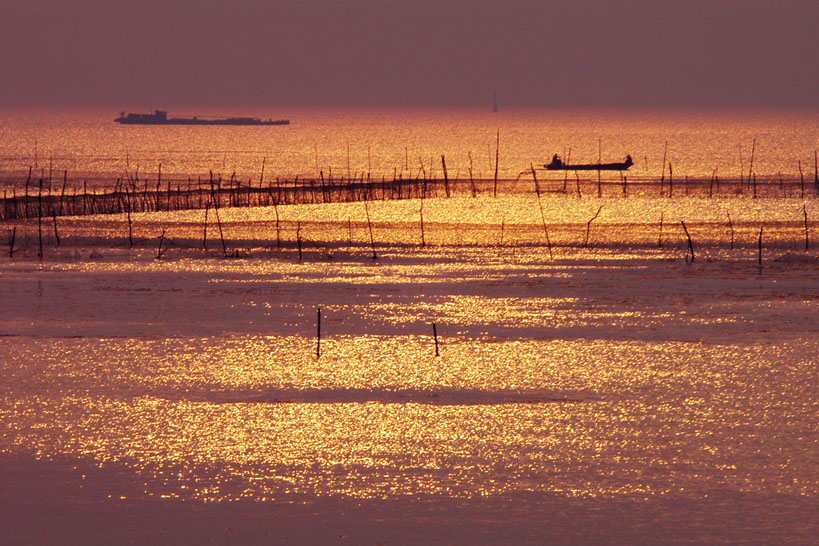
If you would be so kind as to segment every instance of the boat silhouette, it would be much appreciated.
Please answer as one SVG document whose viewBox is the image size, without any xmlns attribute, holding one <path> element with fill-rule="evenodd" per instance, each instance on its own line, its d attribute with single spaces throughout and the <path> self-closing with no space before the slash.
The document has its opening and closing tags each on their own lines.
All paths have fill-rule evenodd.
<svg viewBox="0 0 819 546">
<path fill-rule="evenodd" d="M 548 170 L 575 170 L 616 171 L 622 171 L 627 170 L 633 165 L 633 161 L 630 155 L 627 155 L 626 160 L 622 162 L 587 164 L 565 164 L 556 153 L 550 163 L 543 166 Z"/>
<path fill-rule="evenodd" d="M 113 121 L 125 125 L 213 125 L 248 126 L 289 125 L 290 121 L 285 119 L 273 120 L 274 119 L 263 120 L 256 118 L 245 117 L 213 118 L 195 116 L 191 118 L 168 118 L 166 111 L 156 110 L 151 114 L 138 114 L 121 112 L 120 116 Z"/>
</svg>

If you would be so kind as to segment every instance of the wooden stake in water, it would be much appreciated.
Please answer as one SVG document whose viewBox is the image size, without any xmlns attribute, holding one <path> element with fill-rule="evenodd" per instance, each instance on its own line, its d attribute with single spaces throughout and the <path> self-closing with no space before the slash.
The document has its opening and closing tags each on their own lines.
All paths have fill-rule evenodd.
<svg viewBox="0 0 819 546">
<path fill-rule="evenodd" d="M 803 171 L 801 165 L 801 160 L 798 161 L 798 166 L 800 175 L 801 191 L 801 198 L 804 198 L 804 176 Z"/>
<path fill-rule="evenodd" d="M 755 150 L 756 138 L 753 139 L 752 147 L 752 151 L 750 159 L 750 164 L 749 168 L 748 181 L 750 182 L 753 175 L 753 166 L 755 154 Z"/>
<path fill-rule="evenodd" d="M 165 236 L 166 231 L 164 228 L 159 238 L 158 245 L 158 247 L 156 259 L 159 260 L 162 256 L 165 250 L 163 248 L 163 244 Z"/>
<path fill-rule="evenodd" d="M 667 156 L 668 146 L 668 141 L 666 140 L 665 142 L 663 159 L 662 164 L 661 176 L 660 185 L 660 196 L 663 196 L 664 182 L 665 168 Z"/>
<path fill-rule="evenodd" d="M 717 170 L 715 168 L 712 174 L 711 180 L 710 181 L 709 194 L 709 198 L 713 198 L 714 184 Z"/>
<path fill-rule="evenodd" d="M 681 224 L 684 230 L 688 243 L 688 248 L 690 255 L 692 264 L 695 260 L 693 245 L 691 238 L 684 221 L 681 221 Z"/>
<path fill-rule="evenodd" d="M 203 250 L 207 250 L 207 236 L 208 214 L 210 206 L 210 201 L 207 201 L 205 208 L 205 212 L 203 224 Z"/>
<path fill-rule="evenodd" d="M 541 217 L 545 235 L 550 257 L 550 259 L 553 259 L 552 247 L 550 241 L 548 230 L 545 220 L 545 217 L 541 200 L 541 196 L 538 182 L 535 170 L 532 163 L 530 163 L 530 167 L 533 177 Z"/>
<path fill-rule="evenodd" d="M 579 174 L 578 171 L 575 171 L 576 181 L 576 186 L 577 194 L 579 199 L 582 198 L 580 182 Z"/>
<path fill-rule="evenodd" d="M 439 348 L 437 332 L 437 327 L 436 323 L 432 323 L 434 339 L 435 351 L 435 357 L 439 357 Z"/>
<path fill-rule="evenodd" d="M 727 214 L 728 220 L 728 225 L 730 232 L 730 247 L 733 251 L 734 247 L 734 230 L 732 220 L 730 216 L 730 215 L 729 211 Z"/>
<path fill-rule="evenodd" d="M 477 193 L 473 177 L 473 160 L 471 152 L 468 152 L 469 166 L 469 173 L 471 189 L 472 197 L 475 198 Z"/>
<path fill-rule="evenodd" d="M 814 178 L 815 194 L 819 197 L 819 159 L 817 155 L 817 151 L 815 149 L 814 156 Z"/>
<path fill-rule="evenodd" d="M 41 176 L 39 183 L 38 206 L 38 225 L 39 245 L 39 249 L 38 256 L 42 261 L 43 255 L 42 232 L 42 199 L 43 179 Z"/>
<path fill-rule="evenodd" d="M 445 156 L 443 153 L 441 157 L 442 166 L 444 177 L 445 192 L 447 197 L 450 198 L 450 190 L 449 186 L 448 173 L 446 165 Z"/>
<path fill-rule="evenodd" d="M 658 246 L 659 248 L 663 248 L 663 227 L 664 215 L 664 211 L 661 211 L 661 216 L 659 224 L 659 231 Z"/>
<path fill-rule="evenodd" d="M 744 182 L 744 164 L 741 144 L 739 147 L 740 170 L 740 186 L 742 189 Z"/>
<path fill-rule="evenodd" d="M 297 234 L 296 234 L 299 259 L 300 263 L 302 260 L 302 246 L 300 232 L 300 222 L 297 222 Z"/>
<path fill-rule="evenodd" d="M 16 236 L 17 228 L 17 226 L 14 226 L 13 230 L 10 237 L 9 246 L 9 257 L 13 259 L 14 248 Z"/>
<path fill-rule="evenodd" d="M 126 207 L 128 227 L 129 241 L 129 248 L 133 247 L 132 227 L 131 208 L 130 192 L 126 186 L 125 190 L 126 196 Z M 56 230 L 56 218 L 55 220 L 55 232 Z"/>
<path fill-rule="evenodd" d="M 54 230 L 55 237 L 57 246 L 61 246 L 61 242 L 60 237 L 58 232 L 57 215 L 55 211 L 52 211 Z"/>
<path fill-rule="evenodd" d="M 280 221 L 278 209 L 278 205 L 274 200 L 274 210 L 276 217 L 276 227 L 277 245 L 278 250 L 281 248 L 280 225 Z"/>
<path fill-rule="evenodd" d="M 600 169 L 597 170 L 598 184 L 598 198 L 602 197 L 601 173 Z M 602 143 L 601 139 L 598 139 L 598 165 L 602 164 Z"/>
<path fill-rule="evenodd" d="M 61 195 L 60 202 L 59 216 L 64 214 L 64 205 L 65 195 L 67 183 L 67 170 L 64 170 L 64 178 Z"/>
<path fill-rule="evenodd" d="M 584 248 L 588 247 L 588 243 L 590 232 L 590 228 L 591 224 L 599 215 L 603 207 L 602 204 L 598 209 L 594 216 L 587 222 L 587 228 L 585 237 L 584 244 L 583 243 Z"/>
<path fill-rule="evenodd" d="M 371 219 L 368 211 L 367 200 L 364 201 L 366 215 L 371 243 L 372 253 L 372 259 L 377 260 L 378 258 L 375 247 Z"/>
<path fill-rule="evenodd" d="M 758 265 L 761 269 L 762 263 L 762 240 L 763 228 L 761 225 L 760 230 L 758 236 Z"/>
<path fill-rule="evenodd" d="M 321 339 L 321 310 L 320 306 L 317 310 L 317 335 L 316 354 L 317 358 L 320 358 L 321 351 L 320 347 Z"/>
<path fill-rule="evenodd" d="M 421 248 L 425 247 L 425 237 L 424 228 L 423 205 L 423 200 L 421 200 L 421 205 L 419 211 L 420 218 L 421 240 Z"/>
<path fill-rule="evenodd" d="M 219 208 L 217 198 L 217 193 L 213 181 L 211 172 L 211 201 L 213 204 L 214 212 L 216 217 L 218 229 L 223 250 L 223 253 L 226 258 L 228 254 L 226 247 L 226 243 L 224 238 L 222 226 L 219 214 Z M 221 177 L 218 182 L 221 183 Z M 160 166 L 161 169 L 161 163 Z"/>
<path fill-rule="evenodd" d="M 808 218 L 805 205 L 803 204 L 804 227 L 805 237 L 805 249 L 808 250 L 809 248 L 809 241 L 808 222 Z"/>
<path fill-rule="evenodd" d="M 497 132 L 496 143 L 496 149 L 494 171 L 494 197 L 497 197 L 498 172 L 499 152 L 499 128 Z"/>
<path fill-rule="evenodd" d="M 670 160 L 668 164 L 669 174 L 669 198 L 673 197 L 673 168 L 671 163 Z"/>
</svg>

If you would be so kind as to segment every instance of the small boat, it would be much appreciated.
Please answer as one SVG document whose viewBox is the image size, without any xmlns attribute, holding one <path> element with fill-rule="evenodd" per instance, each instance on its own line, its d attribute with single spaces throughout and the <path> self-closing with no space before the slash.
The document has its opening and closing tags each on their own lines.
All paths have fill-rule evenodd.
<svg viewBox="0 0 819 546">
<path fill-rule="evenodd" d="M 192 118 L 167 118 L 167 111 L 155 110 L 153 114 L 138 114 L 122 112 L 120 116 L 113 121 L 116 123 L 131 125 L 217 125 L 250 126 L 289 125 L 289 120 L 283 119 L 275 120 L 271 119 L 267 120 L 262 120 L 258 118 L 239 117 L 223 118 L 202 118 L 195 116 Z"/>
<path fill-rule="evenodd" d="M 543 166 L 548 170 L 578 170 L 607 171 L 622 171 L 627 170 L 633 165 L 633 161 L 630 155 L 627 156 L 624 162 L 589 164 L 577 164 L 575 165 L 565 164 L 556 153 L 550 163 Z"/>
</svg>

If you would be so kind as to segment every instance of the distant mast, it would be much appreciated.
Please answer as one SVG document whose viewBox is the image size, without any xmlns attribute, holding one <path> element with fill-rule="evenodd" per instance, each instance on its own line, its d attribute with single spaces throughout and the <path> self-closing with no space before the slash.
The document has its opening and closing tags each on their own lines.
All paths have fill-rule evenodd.
<svg viewBox="0 0 819 546">
<path fill-rule="evenodd" d="M 494 113 L 498 112 L 498 106 L 497 97 L 497 93 L 495 92 L 493 92 L 493 105 L 492 110 Z"/>
</svg>

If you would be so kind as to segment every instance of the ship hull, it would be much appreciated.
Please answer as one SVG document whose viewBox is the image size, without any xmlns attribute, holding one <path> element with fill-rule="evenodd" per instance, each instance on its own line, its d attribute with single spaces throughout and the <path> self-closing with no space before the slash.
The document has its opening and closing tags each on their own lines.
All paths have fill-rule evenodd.
<svg viewBox="0 0 819 546">
<path fill-rule="evenodd" d="M 628 170 L 631 165 L 624 163 L 608 163 L 606 164 L 588 164 L 566 165 L 545 165 L 546 170 L 575 170 L 606 171 L 621 171 Z"/>
<path fill-rule="evenodd" d="M 149 120 L 124 120 L 116 119 L 115 122 L 125 125 L 206 125 L 229 126 L 260 126 L 289 125 L 289 120 L 271 120 L 267 121 L 257 120 L 233 120 L 229 119 L 221 120 L 208 120 L 196 119 L 172 118 L 163 121 Z"/>
<path fill-rule="evenodd" d="M 273 120 L 262 120 L 258 118 L 239 117 L 227 118 L 201 118 L 197 117 L 189 118 L 168 118 L 166 112 L 158 110 L 151 114 L 138 114 L 130 113 L 126 115 L 124 112 L 117 118 L 113 121 L 125 125 L 194 125 L 237 126 L 274 126 L 289 125 L 290 121 L 285 119 Z"/>
</svg>

